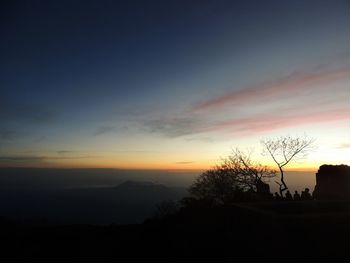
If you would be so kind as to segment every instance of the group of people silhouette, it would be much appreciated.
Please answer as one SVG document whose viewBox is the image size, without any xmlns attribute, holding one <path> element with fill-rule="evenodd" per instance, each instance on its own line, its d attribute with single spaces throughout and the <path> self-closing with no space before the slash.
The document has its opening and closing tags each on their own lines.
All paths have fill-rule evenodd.
<svg viewBox="0 0 350 263">
<path fill-rule="evenodd" d="M 274 197 L 274 199 L 279 201 L 283 200 L 290 201 L 301 201 L 312 200 L 313 198 L 310 192 L 309 188 L 305 188 L 305 190 L 301 192 L 301 195 L 296 189 L 293 195 L 291 194 L 289 190 L 288 189 L 284 197 L 282 196 L 277 192 L 275 192 Z"/>
</svg>

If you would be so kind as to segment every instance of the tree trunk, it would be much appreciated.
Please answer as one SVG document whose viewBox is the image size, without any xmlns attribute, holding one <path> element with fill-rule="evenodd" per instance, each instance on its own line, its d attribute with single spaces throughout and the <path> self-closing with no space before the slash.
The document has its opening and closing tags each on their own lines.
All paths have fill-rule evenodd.
<svg viewBox="0 0 350 263">
<path fill-rule="evenodd" d="M 284 173 L 282 168 L 280 166 L 279 168 L 281 176 L 281 183 L 279 189 L 281 197 L 283 197 L 283 192 L 287 190 L 288 188 L 284 180 Z"/>
</svg>

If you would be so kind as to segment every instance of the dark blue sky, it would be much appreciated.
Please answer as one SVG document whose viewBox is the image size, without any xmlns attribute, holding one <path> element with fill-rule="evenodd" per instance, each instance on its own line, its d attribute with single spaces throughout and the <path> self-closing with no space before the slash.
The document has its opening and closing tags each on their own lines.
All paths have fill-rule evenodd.
<svg viewBox="0 0 350 263">
<path fill-rule="evenodd" d="M 350 2 L 344 1 L 164 1 L 9 1 L 1 6 L 1 43 L 0 153 L 5 165 L 10 165 L 9 160 L 17 162 L 34 161 L 57 165 L 68 160 L 99 159 L 99 166 L 137 166 L 137 162 L 128 162 L 129 159 L 142 158 L 144 167 L 155 163 L 198 162 L 186 157 L 182 160 L 177 149 L 180 140 L 184 143 L 199 141 L 198 145 L 190 146 L 206 152 L 214 146 L 204 146 L 215 140 L 238 140 L 231 130 L 222 131 L 221 127 L 230 119 L 257 116 L 262 113 L 271 114 L 265 110 L 273 105 L 278 109 L 285 105 L 294 105 L 306 98 L 306 94 L 292 102 L 277 98 L 259 107 L 249 101 L 239 108 L 201 113 L 191 111 L 196 105 L 240 90 L 290 79 L 297 81 L 309 74 L 326 75 L 348 67 L 350 50 Z M 323 89 L 323 96 L 309 97 L 300 108 L 310 107 L 310 99 L 322 104 L 329 95 Z M 169 156 L 164 161 L 145 156 L 139 156 L 139 152 L 156 152 Z M 349 98 L 349 92 L 343 87 L 337 87 L 339 97 L 332 97 L 331 102 Z M 213 155 L 222 152 L 223 146 L 211 151 Z M 335 109 L 332 103 L 327 113 L 345 108 Z M 211 155 L 202 158 L 199 163 L 212 159 Z M 115 151 L 130 154 L 126 156 L 115 155 Z"/>
</svg>

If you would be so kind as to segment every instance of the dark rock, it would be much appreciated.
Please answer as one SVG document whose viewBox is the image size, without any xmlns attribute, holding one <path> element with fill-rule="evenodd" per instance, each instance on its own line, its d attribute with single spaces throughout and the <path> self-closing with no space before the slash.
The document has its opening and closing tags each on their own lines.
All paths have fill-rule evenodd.
<svg viewBox="0 0 350 263">
<path fill-rule="evenodd" d="M 330 199 L 350 199 L 350 166 L 344 165 L 322 165 L 316 174 L 316 184 L 314 194 L 314 198 L 319 200 Z"/>
</svg>

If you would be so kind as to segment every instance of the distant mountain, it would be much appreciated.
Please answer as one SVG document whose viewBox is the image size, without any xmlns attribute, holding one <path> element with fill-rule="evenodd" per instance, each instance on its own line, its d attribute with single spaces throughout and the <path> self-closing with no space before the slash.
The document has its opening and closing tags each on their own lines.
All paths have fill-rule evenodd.
<svg viewBox="0 0 350 263">
<path fill-rule="evenodd" d="M 139 199 L 146 200 L 159 200 L 178 199 L 184 196 L 186 192 L 185 188 L 179 187 L 169 187 L 162 184 L 144 181 L 138 182 L 140 181 L 133 181 L 129 180 L 122 183 L 114 188 L 114 189 L 119 197 L 126 197 L 132 200 L 136 199 L 142 201 Z"/>
<path fill-rule="evenodd" d="M 113 223 L 122 224 L 139 223 L 150 216 L 154 213 L 156 204 L 166 200 L 178 200 L 186 195 L 186 189 L 179 187 L 169 187 L 162 184 L 144 181 L 136 181 L 128 180 L 116 186 L 112 187 L 96 187 L 47 190 L 16 190 L 0 192 L 0 215 L 23 220 L 35 222 L 38 219 L 46 221 L 49 223 L 76 223 L 99 224 L 109 224 Z"/>
<path fill-rule="evenodd" d="M 128 180 L 120 184 L 115 187 L 117 190 L 120 189 L 140 188 L 148 187 L 151 188 L 159 188 L 157 189 L 164 188 L 162 189 L 166 188 L 166 186 L 162 184 L 150 182 L 148 181 L 138 181 Z"/>
<path fill-rule="evenodd" d="M 192 183 L 194 179 L 201 172 L 197 171 L 178 171 L 156 170 L 136 170 L 114 169 L 65 169 L 43 168 L 0 168 L 0 190 L 13 189 L 34 189 L 50 189 L 73 188 L 84 187 L 107 186 L 116 186 L 128 180 L 137 181 L 142 181 L 159 182 L 168 186 L 176 186 L 187 187 Z"/>
</svg>

